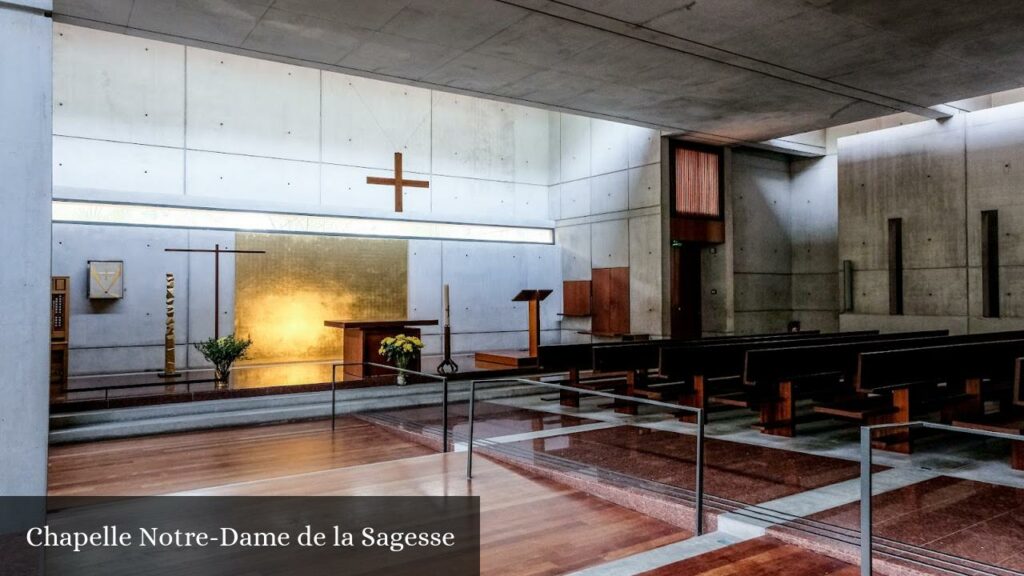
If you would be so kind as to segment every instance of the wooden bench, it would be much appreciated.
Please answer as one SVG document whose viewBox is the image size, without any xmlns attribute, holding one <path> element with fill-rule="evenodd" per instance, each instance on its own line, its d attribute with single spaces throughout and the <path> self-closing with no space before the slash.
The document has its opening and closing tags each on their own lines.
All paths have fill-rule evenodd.
<svg viewBox="0 0 1024 576">
<path fill-rule="evenodd" d="M 624 390 L 625 382 L 624 374 L 607 374 L 597 375 L 584 373 L 592 370 L 592 364 L 593 358 L 592 349 L 594 345 L 590 343 L 547 345 L 538 347 L 538 365 L 544 372 L 568 372 L 568 377 L 564 380 L 560 380 L 556 383 L 579 388 L 594 389 L 612 389 L 618 391 Z M 560 404 L 564 406 L 579 407 L 580 393 L 560 389 Z"/>
<path fill-rule="evenodd" d="M 670 380 L 682 380 L 689 383 L 691 392 L 686 405 L 707 409 L 710 401 L 709 386 L 714 381 L 717 385 L 730 380 L 738 385 L 742 383 L 746 355 L 748 351 L 762 348 L 801 347 L 841 342 L 870 340 L 880 337 L 876 331 L 818 334 L 813 337 L 782 341 L 774 340 L 755 340 L 711 343 L 704 346 L 687 345 L 661 348 L 659 359 L 659 375 Z M 741 389 L 730 389 L 728 395 L 722 395 L 719 403 L 735 405 L 748 405 Z"/>
<path fill-rule="evenodd" d="M 660 360 L 660 350 L 665 347 L 686 346 L 701 346 L 743 342 L 784 342 L 808 339 L 819 336 L 816 331 L 810 332 L 723 336 L 711 337 L 693 340 L 660 340 L 622 344 L 594 345 L 592 364 L 595 373 L 622 372 L 626 374 L 626 395 L 636 395 L 659 400 L 665 400 L 675 398 L 680 394 L 689 392 L 690 384 L 674 382 L 658 375 L 651 376 L 651 371 L 658 368 Z M 618 406 L 619 412 L 630 412 L 630 407 Z"/>
<path fill-rule="evenodd" d="M 982 415 L 984 384 L 1012 382 L 1017 387 L 1018 358 L 1024 357 L 1024 332 L 1004 332 L 951 337 L 929 346 L 863 353 L 859 355 L 855 383 L 859 393 L 886 396 L 895 409 L 888 422 L 909 422 L 914 412 L 922 412 L 922 407 L 941 408 L 943 421 L 955 423 L 979 419 Z M 909 454 L 913 448 L 910 430 L 897 428 L 878 435 L 873 442 L 877 448 Z"/>
<path fill-rule="evenodd" d="M 848 414 L 856 410 L 862 411 L 865 418 L 880 416 L 879 408 L 869 403 L 858 403 L 852 383 L 860 353 L 881 350 L 888 350 L 898 347 L 921 345 L 948 337 L 948 331 L 941 330 L 877 335 L 873 337 L 811 345 L 764 348 L 747 351 L 744 359 L 743 382 L 751 388 L 751 396 L 757 400 L 761 416 L 760 421 L 761 431 L 769 435 L 795 436 L 795 404 L 798 394 L 839 402 L 843 405 L 837 409 L 837 414 Z"/>
</svg>

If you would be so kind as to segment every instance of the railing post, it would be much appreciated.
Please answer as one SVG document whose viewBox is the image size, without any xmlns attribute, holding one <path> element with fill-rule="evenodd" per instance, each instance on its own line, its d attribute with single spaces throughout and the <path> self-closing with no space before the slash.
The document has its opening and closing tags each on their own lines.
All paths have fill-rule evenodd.
<svg viewBox="0 0 1024 576">
<path fill-rule="evenodd" d="M 697 425 L 696 454 L 695 458 L 696 468 L 695 493 L 696 535 L 699 536 L 703 534 L 704 466 L 704 447 L 705 413 L 703 409 L 698 409 L 697 416 Z"/>
<path fill-rule="evenodd" d="M 860 513 L 861 547 L 860 572 L 861 576 L 871 576 L 872 572 L 872 467 L 871 427 L 861 427 L 860 448 L 861 452 L 860 463 Z"/>
<path fill-rule="evenodd" d="M 331 421 L 332 433 L 335 429 L 336 425 L 336 377 L 337 365 L 332 365 L 332 383 L 331 416 Z"/>
<path fill-rule="evenodd" d="M 443 411 L 442 420 L 442 452 L 448 452 L 448 439 L 449 435 L 448 426 L 448 378 L 444 377 L 442 384 L 442 407 Z"/>
<path fill-rule="evenodd" d="M 470 392 L 468 432 L 467 459 L 467 479 L 472 479 L 472 464 L 474 437 L 474 421 L 475 399 L 475 392 L 476 380 L 472 380 L 470 384 Z"/>
</svg>

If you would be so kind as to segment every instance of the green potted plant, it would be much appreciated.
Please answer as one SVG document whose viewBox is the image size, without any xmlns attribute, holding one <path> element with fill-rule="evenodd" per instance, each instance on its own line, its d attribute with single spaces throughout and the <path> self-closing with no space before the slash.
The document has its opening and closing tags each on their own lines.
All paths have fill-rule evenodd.
<svg viewBox="0 0 1024 576">
<path fill-rule="evenodd" d="M 233 363 L 237 360 L 245 358 L 247 350 L 253 342 L 249 339 L 239 339 L 232 334 L 217 339 L 213 338 L 195 344 L 195 348 L 203 355 L 205 359 L 213 364 L 215 369 L 215 381 L 219 387 L 226 386 Z"/>
<path fill-rule="evenodd" d="M 403 370 L 406 369 L 409 363 L 424 346 L 423 342 L 418 338 L 414 336 L 407 336 L 402 333 L 394 337 L 387 337 L 382 340 L 379 348 L 378 353 L 389 361 L 394 363 L 396 367 Z M 397 384 L 401 386 L 406 384 L 407 380 L 406 373 L 399 371 L 397 379 Z"/>
</svg>

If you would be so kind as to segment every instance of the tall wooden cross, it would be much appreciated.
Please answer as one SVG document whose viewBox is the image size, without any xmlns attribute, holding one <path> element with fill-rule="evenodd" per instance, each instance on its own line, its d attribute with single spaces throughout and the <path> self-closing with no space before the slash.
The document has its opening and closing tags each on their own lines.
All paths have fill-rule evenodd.
<svg viewBox="0 0 1024 576">
<path fill-rule="evenodd" d="M 367 184 L 394 186 L 395 200 L 395 212 L 403 212 L 403 187 L 424 188 L 429 188 L 429 181 L 421 180 L 409 180 L 403 179 L 403 166 L 402 153 L 395 151 L 394 158 L 394 171 L 395 173 L 393 178 L 386 178 L 367 176 Z"/>
<path fill-rule="evenodd" d="M 214 277 L 215 283 L 214 294 L 215 298 L 214 303 L 214 339 L 219 338 L 219 290 L 220 254 L 265 254 L 266 252 L 262 250 L 241 250 L 221 249 L 219 244 L 215 244 L 215 249 L 171 248 L 165 248 L 166 252 L 210 253 L 214 254 Z"/>
</svg>

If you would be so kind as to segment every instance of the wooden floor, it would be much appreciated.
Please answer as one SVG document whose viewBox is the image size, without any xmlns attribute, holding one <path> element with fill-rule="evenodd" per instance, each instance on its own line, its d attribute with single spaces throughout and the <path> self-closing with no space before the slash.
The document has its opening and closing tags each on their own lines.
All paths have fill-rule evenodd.
<svg viewBox="0 0 1024 576">
<path fill-rule="evenodd" d="M 54 447 L 51 451 L 50 483 L 52 495 L 128 495 L 178 493 L 214 495 L 475 495 L 481 496 L 481 564 L 483 574 L 528 576 L 564 574 L 685 539 L 691 533 L 568 487 L 477 457 L 473 482 L 465 478 L 465 453 L 438 454 L 394 436 L 377 427 L 357 420 L 339 420 L 338 431 L 332 435 L 325 422 L 202 432 Z"/>
<path fill-rule="evenodd" d="M 56 496 L 117 495 L 152 495 L 336 468 L 432 454 L 432 450 L 389 434 L 381 428 L 353 418 L 339 418 L 333 435 L 327 421 L 229 429 L 55 446 L 51 447 L 49 455 L 49 494 Z"/>
<path fill-rule="evenodd" d="M 767 537 L 762 537 L 744 542 L 647 572 L 640 576 L 828 576 L 858 576 L 860 570 L 855 566 Z"/>
</svg>

